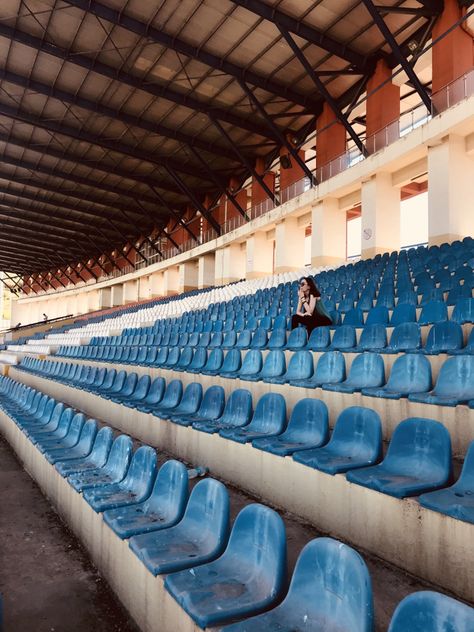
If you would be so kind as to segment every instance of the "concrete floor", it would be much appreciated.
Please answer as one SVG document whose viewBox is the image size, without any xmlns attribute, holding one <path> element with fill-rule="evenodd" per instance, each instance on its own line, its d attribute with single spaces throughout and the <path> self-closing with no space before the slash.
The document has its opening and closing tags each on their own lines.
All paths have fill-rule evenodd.
<svg viewBox="0 0 474 632">
<path fill-rule="evenodd" d="M 66 528 L 36 485 L 18 462 L 4 439 L 0 439 L 0 592 L 3 597 L 4 632 L 136 632 L 136 628 L 107 585 L 90 562 L 86 553 L 72 534 Z"/>
</svg>

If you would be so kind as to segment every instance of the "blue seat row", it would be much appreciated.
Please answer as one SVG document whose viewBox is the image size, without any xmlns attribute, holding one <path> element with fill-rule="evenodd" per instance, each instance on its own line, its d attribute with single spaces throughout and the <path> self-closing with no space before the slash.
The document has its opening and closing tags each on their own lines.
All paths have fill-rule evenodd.
<svg viewBox="0 0 474 632">
<path fill-rule="evenodd" d="M 188 480 L 185 465 L 176 461 L 167 461 L 158 470 L 155 451 L 143 445 L 132 455 L 131 440 L 123 434 L 113 440 L 111 430 L 105 426 L 96 434 L 88 455 L 74 458 L 72 446 L 55 467 L 95 510 L 103 513 L 103 519 L 121 539 L 129 539 L 129 547 L 154 575 L 166 573 L 165 588 L 200 627 L 231 624 L 224 628 L 230 632 L 242 632 L 304 629 L 310 632 L 332 629 L 360 632 L 374 632 L 373 596 L 370 575 L 364 560 L 355 550 L 331 538 L 317 538 L 306 544 L 299 556 L 287 591 L 286 533 L 283 521 L 275 511 L 258 504 L 247 505 L 238 513 L 231 530 L 229 497 L 225 485 L 213 479 L 200 480 L 188 497 Z M 398 606 L 391 620 L 389 632 L 429 632 L 435 628 L 469 630 L 474 626 L 474 610 L 450 597 L 435 592 L 420 592 L 408 596 Z M 0 407 L 24 430 L 33 427 L 39 431 L 49 425 L 45 410 L 62 407 L 59 419 L 69 410 L 41 393 L 7 378 L 0 378 Z M 430 429 L 425 437 L 429 443 L 436 438 Z"/>
</svg>

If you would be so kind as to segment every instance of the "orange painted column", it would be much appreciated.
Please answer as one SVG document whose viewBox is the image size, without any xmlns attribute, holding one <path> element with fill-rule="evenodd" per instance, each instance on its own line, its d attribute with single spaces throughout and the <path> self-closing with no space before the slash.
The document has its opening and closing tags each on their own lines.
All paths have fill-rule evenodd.
<svg viewBox="0 0 474 632">
<path fill-rule="evenodd" d="M 474 50 L 473 37 L 460 26 L 458 26 L 433 46 L 432 55 L 432 85 L 433 95 L 474 67 Z M 434 41 L 450 28 L 462 15 L 462 10 L 456 0 L 445 0 L 444 9 L 433 28 L 432 37 Z M 435 101 L 435 107 L 440 110 L 445 109 L 440 102 L 439 108 Z M 449 107 L 449 101 L 444 107 Z"/>
<path fill-rule="evenodd" d="M 393 142 L 399 137 L 400 95 L 400 87 L 391 82 L 391 70 L 384 60 L 379 60 L 374 73 L 367 83 L 366 130 L 367 137 L 366 146 L 369 153 L 373 153 Z"/>
<path fill-rule="evenodd" d="M 282 201 L 285 201 L 285 196 L 284 191 L 296 183 L 304 180 L 305 174 L 302 168 L 288 150 L 286 146 L 282 146 L 280 149 L 280 189 L 282 196 Z M 286 137 L 288 142 L 292 145 L 294 145 L 294 139 L 291 134 L 287 134 Z M 305 161 L 305 152 L 301 150 L 298 151 L 298 155 L 303 162 Z M 301 193 L 304 189 L 304 184 L 301 182 Z"/>
<path fill-rule="evenodd" d="M 229 188 L 232 192 L 237 202 L 244 211 L 247 211 L 248 201 L 249 195 L 247 190 L 243 189 L 237 192 L 239 186 L 239 182 L 235 178 L 231 178 L 229 182 Z M 226 214 L 225 212 L 226 221 L 232 220 L 234 218 L 240 216 L 239 210 L 234 206 L 233 202 L 229 198 L 226 201 Z"/>
<path fill-rule="evenodd" d="M 346 131 L 343 125 L 338 121 L 336 116 L 326 101 L 323 107 L 323 111 L 317 120 L 316 153 L 317 170 L 318 180 L 324 180 L 334 175 L 343 169 L 343 161 L 338 162 L 334 160 L 343 155 L 346 150 Z"/>
<path fill-rule="evenodd" d="M 275 174 L 272 172 L 265 173 L 265 166 L 263 158 L 257 158 L 255 166 L 256 171 L 263 179 L 270 191 L 274 192 L 275 186 Z M 254 207 L 268 199 L 268 194 L 261 186 L 257 180 L 253 177 L 252 182 L 251 197 L 252 203 L 252 207 Z"/>
</svg>

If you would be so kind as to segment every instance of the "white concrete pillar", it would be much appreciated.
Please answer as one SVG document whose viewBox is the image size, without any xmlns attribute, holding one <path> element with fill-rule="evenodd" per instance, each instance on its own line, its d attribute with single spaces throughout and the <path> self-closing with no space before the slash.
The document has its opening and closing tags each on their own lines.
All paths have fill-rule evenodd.
<svg viewBox="0 0 474 632">
<path fill-rule="evenodd" d="M 392 185 L 392 175 L 381 171 L 368 180 L 362 183 L 361 204 L 362 258 L 367 259 L 383 253 L 400 249 L 400 190 Z"/>
<path fill-rule="evenodd" d="M 198 288 L 201 289 L 214 285 L 215 281 L 215 254 L 207 254 L 202 256 L 198 260 Z"/>
<path fill-rule="evenodd" d="M 99 309 L 107 309 L 111 307 L 112 307 L 112 296 L 111 287 L 105 287 L 100 290 L 99 295 Z"/>
<path fill-rule="evenodd" d="M 219 249 L 215 251 L 215 269 L 214 271 L 215 285 L 223 285 L 223 280 L 224 264 L 223 265 L 224 258 L 224 249 Z"/>
<path fill-rule="evenodd" d="M 100 300 L 100 290 L 95 290 L 87 293 L 87 312 L 93 312 L 101 309 Z"/>
<path fill-rule="evenodd" d="M 117 284 L 112 285 L 111 287 L 111 291 L 112 305 L 114 307 L 123 305 L 123 284 Z"/>
<path fill-rule="evenodd" d="M 304 259 L 305 227 L 298 225 L 298 218 L 290 217 L 276 225 L 275 234 L 275 264 L 274 269 L 275 273 L 280 273 L 302 269 L 305 263 Z"/>
<path fill-rule="evenodd" d="M 150 276 L 143 276 L 138 278 L 138 296 L 139 300 L 145 300 L 151 297 L 150 287 Z"/>
<path fill-rule="evenodd" d="M 441 143 L 428 148 L 428 232 L 430 245 L 453 241 L 474 234 L 474 215 L 472 199 L 472 188 L 474 180 L 474 161 L 466 150 L 466 143 L 464 138 L 452 134 L 443 139 Z"/>
<path fill-rule="evenodd" d="M 255 233 L 247 239 L 246 246 L 246 270 L 245 279 L 252 279 L 273 274 L 273 255 L 274 243 L 273 239 L 267 239 L 267 232 L 260 231 Z"/>
<path fill-rule="evenodd" d="M 190 291 L 196 289 L 198 286 L 198 260 L 192 260 L 187 262 L 186 262 L 179 265 L 179 275 L 178 290 L 180 293 Z"/>
<path fill-rule="evenodd" d="M 138 302 L 139 293 L 138 295 L 139 288 L 138 279 L 135 279 L 127 281 L 123 284 L 123 296 L 124 304 Z"/>
<path fill-rule="evenodd" d="M 222 249 L 222 277 L 221 284 L 227 284 L 239 280 L 245 277 L 245 270 L 246 266 L 245 259 L 245 244 L 233 243 Z"/>
<path fill-rule="evenodd" d="M 164 271 L 163 276 L 163 293 L 165 296 L 174 295 L 178 293 L 179 283 L 179 273 L 178 266 L 174 266 L 169 268 Z"/>
<path fill-rule="evenodd" d="M 345 261 L 347 248 L 346 211 L 339 208 L 339 201 L 335 198 L 326 198 L 313 206 L 311 216 L 312 227 L 311 238 L 311 266 L 317 268 L 323 266 L 336 266 Z"/>
<path fill-rule="evenodd" d="M 164 292 L 163 287 L 163 272 L 157 272 L 150 275 L 149 276 L 150 293 L 150 297 L 158 297 L 163 296 Z"/>
</svg>

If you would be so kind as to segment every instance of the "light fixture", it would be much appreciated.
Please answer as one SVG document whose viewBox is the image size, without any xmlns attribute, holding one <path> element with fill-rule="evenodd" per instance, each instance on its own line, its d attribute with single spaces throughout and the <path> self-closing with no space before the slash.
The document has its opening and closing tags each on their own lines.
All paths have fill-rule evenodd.
<svg viewBox="0 0 474 632">
<path fill-rule="evenodd" d="M 410 40 L 407 45 L 407 46 L 411 53 L 414 53 L 418 48 L 418 42 L 415 40 Z"/>
</svg>

